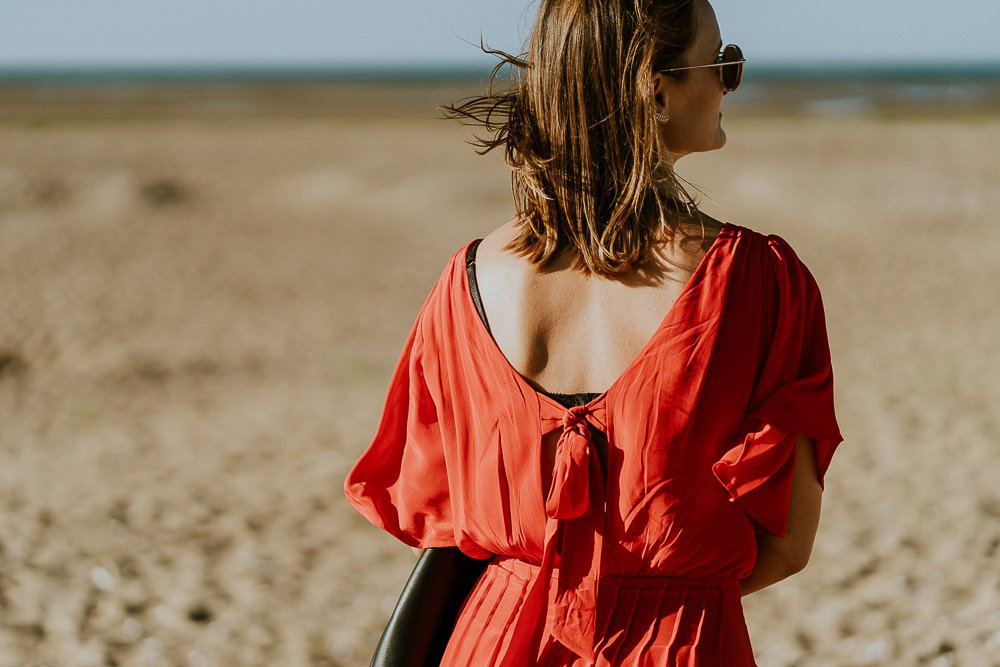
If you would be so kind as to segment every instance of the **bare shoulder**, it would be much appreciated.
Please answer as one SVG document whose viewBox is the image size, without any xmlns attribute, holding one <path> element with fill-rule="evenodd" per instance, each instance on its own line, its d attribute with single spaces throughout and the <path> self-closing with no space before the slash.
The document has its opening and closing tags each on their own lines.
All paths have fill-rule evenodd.
<svg viewBox="0 0 1000 667">
<path fill-rule="evenodd" d="M 485 262 L 492 263 L 497 263 L 502 261 L 504 255 L 510 257 L 509 253 L 504 252 L 503 249 L 515 236 L 518 222 L 516 217 L 511 219 L 484 237 L 477 250 L 477 265 L 481 256 Z"/>
<path fill-rule="evenodd" d="M 476 266 L 478 278 L 483 279 L 480 286 L 489 291 L 488 283 L 506 286 L 505 289 L 513 287 L 529 279 L 532 273 L 532 265 L 521 257 L 505 249 L 508 243 L 514 239 L 518 230 L 517 219 L 513 218 L 483 237 L 476 251 Z"/>
</svg>

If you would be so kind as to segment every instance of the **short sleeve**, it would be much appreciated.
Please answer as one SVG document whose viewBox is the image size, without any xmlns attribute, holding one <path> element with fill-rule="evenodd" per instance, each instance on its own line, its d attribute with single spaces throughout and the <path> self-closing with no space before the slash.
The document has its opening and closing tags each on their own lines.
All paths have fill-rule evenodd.
<svg viewBox="0 0 1000 667">
<path fill-rule="evenodd" d="M 842 440 L 835 414 L 832 368 L 821 295 L 814 278 L 784 239 L 773 235 L 768 237 L 766 260 L 771 268 L 763 274 L 773 276 L 772 285 L 763 285 L 765 311 L 771 313 L 772 332 L 738 442 L 713 464 L 712 471 L 734 501 L 765 530 L 781 538 L 786 534 L 797 434 L 815 439 L 818 478 L 822 486 L 835 449 Z"/>
<path fill-rule="evenodd" d="M 423 548 L 456 546 L 446 466 L 438 410 L 424 375 L 424 356 L 431 353 L 424 344 L 421 324 L 428 307 L 426 301 L 408 336 L 389 383 L 380 423 L 373 440 L 345 479 L 344 490 L 348 501 L 368 520 L 410 546 Z"/>
</svg>

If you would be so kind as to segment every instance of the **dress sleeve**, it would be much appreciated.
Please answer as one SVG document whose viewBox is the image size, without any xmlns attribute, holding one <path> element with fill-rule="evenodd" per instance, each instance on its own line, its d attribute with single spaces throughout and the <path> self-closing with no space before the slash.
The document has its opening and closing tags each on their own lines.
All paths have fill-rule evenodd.
<svg viewBox="0 0 1000 667">
<path fill-rule="evenodd" d="M 812 275 L 783 238 L 768 236 L 768 258 L 774 283 L 764 287 L 766 310 L 772 312 L 773 335 L 765 355 L 738 443 L 712 465 L 713 474 L 728 492 L 730 501 L 738 502 L 743 510 L 765 530 L 779 537 L 786 535 L 797 434 L 815 439 L 818 478 L 822 486 L 835 449 L 842 440 L 834 410 L 833 377 L 823 306 L 819 289 Z"/>
<path fill-rule="evenodd" d="M 348 501 L 368 520 L 410 546 L 424 548 L 456 546 L 444 449 L 442 445 L 439 411 L 426 382 L 424 359 L 430 352 L 425 345 L 421 324 L 428 307 L 426 301 L 408 336 L 389 383 L 380 423 L 373 440 L 345 479 L 344 490 Z"/>
</svg>

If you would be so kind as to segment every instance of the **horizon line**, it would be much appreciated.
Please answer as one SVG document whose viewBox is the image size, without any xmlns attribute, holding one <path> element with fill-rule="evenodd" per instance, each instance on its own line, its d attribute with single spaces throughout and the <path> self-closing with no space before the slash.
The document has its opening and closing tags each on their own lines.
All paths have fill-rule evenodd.
<svg viewBox="0 0 1000 667">
<path fill-rule="evenodd" d="M 487 77 L 496 62 L 388 63 L 281 63 L 188 63 L 106 64 L 93 62 L 77 64 L 36 64 L 0 65 L 0 83 L 61 82 L 208 82 L 221 81 L 252 82 L 257 81 L 355 83 L 454 81 Z M 904 82 L 1000 79 L 1000 62 L 962 61 L 821 60 L 788 62 L 768 59 L 747 65 L 746 77 L 763 83 L 787 81 L 792 82 L 852 78 L 874 81 L 899 81 Z"/>
</svg>

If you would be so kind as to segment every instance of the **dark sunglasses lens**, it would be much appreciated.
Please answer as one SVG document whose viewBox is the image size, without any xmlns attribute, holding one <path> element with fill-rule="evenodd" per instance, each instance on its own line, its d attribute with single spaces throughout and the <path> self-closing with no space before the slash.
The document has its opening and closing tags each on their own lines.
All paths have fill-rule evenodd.
<svg viewBox="0 0 1000 667">
<path fill-rule="evenodd" d="M 743 60 L 743 55 L 741 49 L 735 45 L 730 45 L 725 48 L 722 58 L 722 63 L 727 63 L 720 68 L 723 85 L 729 91 L 733 91 L 737 89 L 741 82 L 743 71 L 743 62 L 737 62 Z"/>
</svg>

